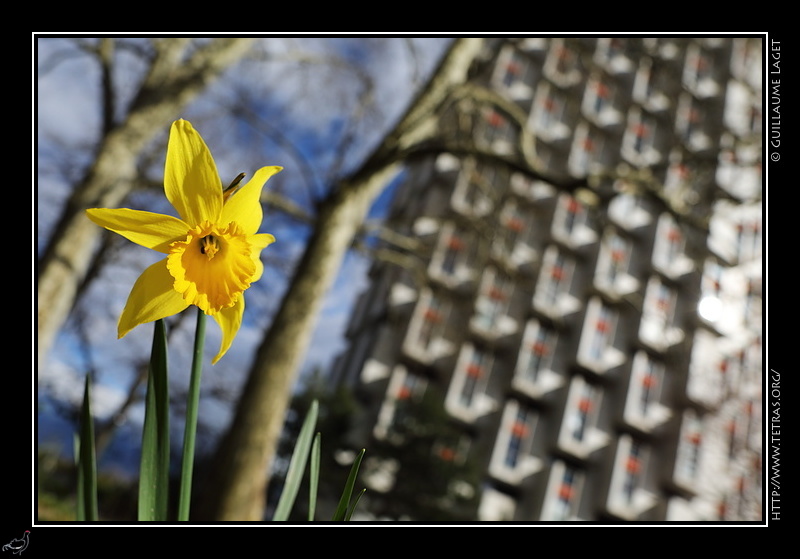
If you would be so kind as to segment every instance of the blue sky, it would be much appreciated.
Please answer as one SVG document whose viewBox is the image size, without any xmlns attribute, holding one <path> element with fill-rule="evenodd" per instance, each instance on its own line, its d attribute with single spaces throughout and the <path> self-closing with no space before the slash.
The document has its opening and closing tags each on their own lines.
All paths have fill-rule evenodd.
<svg viewBox="0 0 800 559">
<path fill-rule="evenodd" d="M 249 63 L 226 76 L 178 117 L 191 119 L 209 144 L 223 180 L 271 163 L 285 166 L 285 170 L 268 184 L 301 204 L 326 186 L 332 168 L 355 166 L 400 114 L 410 100 L 413 82 L 433 67 L 448 42 L 442 39 L 417 39 L 413 43 L 418 68 L 405 39 L 263 39 L 270 53 L 310 53 L 317 57 L 338 52 L 372 78 L 376 86 L 370 106 L 361 106 L 355 73 L 312 64 L 300 67 L 292 61 L 256 65 Z M 97 71 L 76 51 L 50 67 L 55 52 L 65 46 L 63 39 L 48 38 L 37 40 L 36 120 L 37 187 L 35 200 L 36 248 L 40 252 L 73 180 L 89 160 L 99 123 Z M 95 410 L 100 418 L 115 408 L 128 389 L 136 363 L 149 353 L 151 328 L 140 326 L 122 340 L 116 340 L 116 320 L 134 280 L 145 266 L 159 256 L 125 241 L 115 245 L 115 257 L 86 296 L 92 301 L 91 326 L 87 329 L 88 353 L 70 328 L 61 334 L 38 378 L 39 391 L 70 402 L 79 400 L 86 368 L 98 369 Z M 281 216 L 267 213 L 264 228 L 278 239 L 267 258 L 267 275 L 248 292 L 246 323 L 226 358 L 204 372 L 204 388 L 234 390 L 249 366 L 250 357 L 284 289 L 292 260 L 299 254 L 307 231 Z M 345 347 L 342 335 L 353 302 L 364 286 L 368 260 L 356 254 L 349 254 L 326 301 L 303 367 L 304 372 L 317 365 L 324 367 Z M 296 146 L 297 152 L 288 152 L 270 138 L 243 127 L 231 127 L 231 119 L 219 108 L 243 90 L 258 95 L 260 115 Z M 193 319 L 188 319 L 173 333 L 171 365 L 173 383 L 188 382 L 188 361 L 181 349 L 191 344 Z M 123 55 L 118 74 L 118 98 L 124 105 L 143 67 L 131 57 Z M 164 212 L 163 199 L 147 194 L 134 199 L 141 209 Z M 352 125 L 355 141 L 342 160 L 335 150 L 342 133 Z M 215 351 L 220 339 L 215 324 L 208 329 L 207 353 Z M 354 119 L 351 115 L 365 108 L 367 120 Z M 383 196 L 373 215 L 378 215 L 389 197 Z M 163 166 L 163 154 L 158 155 L 154 166 Z M 227 412 L 216 406 L 221 423 Z"/>
</svg>

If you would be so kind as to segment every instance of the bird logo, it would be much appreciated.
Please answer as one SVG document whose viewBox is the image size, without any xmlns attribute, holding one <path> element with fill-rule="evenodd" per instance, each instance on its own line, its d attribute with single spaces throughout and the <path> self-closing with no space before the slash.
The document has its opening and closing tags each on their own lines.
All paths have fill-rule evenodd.
<svg viewBox="0 0 800 559">
<path fill-rule="evenodd" d="M 14 539 L 8 543 L 3 546 L 3 551 L 11 551 L 15 554 L 19 554 L 27 548 L 29 541 L 29 535 L 30 531 L 26 530 L 22 538 L 18 539 Z"/>
</svg>

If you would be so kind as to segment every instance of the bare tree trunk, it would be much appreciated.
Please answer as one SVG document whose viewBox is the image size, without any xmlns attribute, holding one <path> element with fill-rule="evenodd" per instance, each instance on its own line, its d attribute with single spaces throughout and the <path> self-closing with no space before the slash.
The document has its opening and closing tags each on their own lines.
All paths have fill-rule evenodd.
<svg viewBox="0 0 800 559">
<path fill-rule="evenodd" d="M 263 519 L 268 471 L 276 448 L 298 369 L 309 342 L 323 300 L 371 205 L 401 161 L 418 146 L 435 135 L 438 111 L 454 88 L 466 80 L 468 70 L 483 43 L 480 39 L 460 39 L 455 43 L 432 80 L 403 119 L 355 175 L 338 184 L 321 206 L 314 232 L 296 269 L 288 291 L 257 353 L 232 423 L 220 444 L 200 495 L 198 515 L 204 520 L 243 521 L 258 521 Z"/>
<path fill-rule="evenodd" d="M 297 268 L 283 303 L 255 357 L 255 363 L 238 404 L 234 421 L 219 455 L 222 461 L 214 473 L 224 479 L 206 484 L 217 495 L 215 517 L 224 520 L 260 520 L 263 514 L 266 471 L 279 436 L 295 374 L 309 341 L 320 307 L 347 250 L 374 196 L 385 185 L 382 174 L 360 189 L 341 189 L 339 195 L 325 203 L 321 209 L 315 232 Z"/>
<path fill-rule="evenodd" d="M 117 126 L 109 129 L 101 140 L 95 161 L 75 189 L 63 209 L 44 254 L 38 264 L 37 289 L 38 308 L 37 317 L 38 365 L 42 364 L 58 331 L 66 319 L 74 303 L 78 288 L 88 269 L 96 241 L 102 230 L 85 218 L 83 210 L 89 207 L 113 207 L 119 205 L 130 191 L 136 177 L 136 164 L 140 152 L 150 140 L 167 129 L 170 120 L 213 80 L 229 66 L 243 56 L 252 44 L 252 39 L 222 39 L 210 42 L 187 57 L 188 39 L 164 39 L 156 42 L 156 55 L 125 120 Z M 102 57 L 104 67 L 108 62 L 108 51 L 104 47 Z"/>
</svg>

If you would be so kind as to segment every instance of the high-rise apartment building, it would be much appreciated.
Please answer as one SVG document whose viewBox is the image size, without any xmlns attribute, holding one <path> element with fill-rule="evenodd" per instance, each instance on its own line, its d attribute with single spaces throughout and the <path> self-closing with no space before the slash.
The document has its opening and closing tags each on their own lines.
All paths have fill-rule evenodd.
<svg viewBox="0 0 800 559">
<path fill-rule="evenodd" d="M 414 163 L 395 195 L 388 223 L 415 243 L 416 268 L 376 261 L 348 328 L 349 350 L 336 362 L 335 379 L 354 389 L 363 410 L 355 440 L 369 450 L 370 440 L 387 440 L 426 390 L 438 386 L 447 420 L 463 434 L 448 453 L 431 451 L 431 460 L 473 460 L 481 469 L 476 520 L 506 521 L 573 520 L 642 521 L 761 520 L 762 464 L 761 232 L 762 224 L 762 37 L 648 38 L 553 37 L 491 40 L 473 79 L 504 102 L 476 104 L 467 130 L 474 145 L 498 158 L 448 153 Z M 535 161 L 536 175 L 514 165 L 513 153 L 528 149 Z M 369 490 L 392 494 L 391 474 Z M 402 460 L 393 471 L 402 476 Z"/>
</svg>

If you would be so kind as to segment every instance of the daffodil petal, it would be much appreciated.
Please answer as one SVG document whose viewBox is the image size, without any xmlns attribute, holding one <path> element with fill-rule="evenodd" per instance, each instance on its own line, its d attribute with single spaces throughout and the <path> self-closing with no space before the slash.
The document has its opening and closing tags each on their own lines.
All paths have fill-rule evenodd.
<svg viewBox="0 0 800 559">
<path fill-rule="evenodd" d="M 258 234 L 250 237 L 249 240 L 251 247 L 251 256 L 255 264 L 255 271 L 251 279 L 251 283 L 258 281 L 262 276 L 264 267 L 260 257 L 261 251 L 275 241 L 274 235 L 269 234 Z"/>
<path fill-rule="evenodd" d="M 174 278 L 169 274 L 165 259 L 148 267 L 135 282 L 119 320 L 118 327 L 118 335 L 120 339 L 138 325 L 156 320 L 182 312 L 188 305 L 177 291 L 173 287 Z"/>
<path fill-rule="evenodd" d="M 217 223 L 223 203 L 221 181 L 211 153 L 204 141 L 187 120 L 177 120 L 171 127 L 167 151 L 164 180 L 165 194 L 182 219 L 193 226 L 207 220 Z"/>
<path fill-rule="evenodd" d="M 95 208 L 86 210 L 87 215 L 91 221 L 140 245 L 164 253 L 168 253 L 170 244 L 175 241 L 186 237 L 189 226 L 181 220 L 172 216 L 150 212 L 124 208 L 116 209 Z"/>
<path fill-rule="evenodd" d="M 220 311 L 214 314 L 213 317 L 220 327 L 222 334 L 221 342 L 219 352 L 212 360 L 213 365 L 223 357 L 230 347 L 241 325 L 245 305 L 243 293 L 232 307 L 224 308 Z"/>
<path fill-rule="evenodd" d="M 263 212 L 260 200 L 262 189 L 269 178 L 282 170 L 278 165 L 259 169 L 248 182 L 230 197 L 224 205 L 220 219 L 221 223 L 225 224 L 234 221 L 249 235 L 257 233 L 263 218 Z"/>
</svg>

